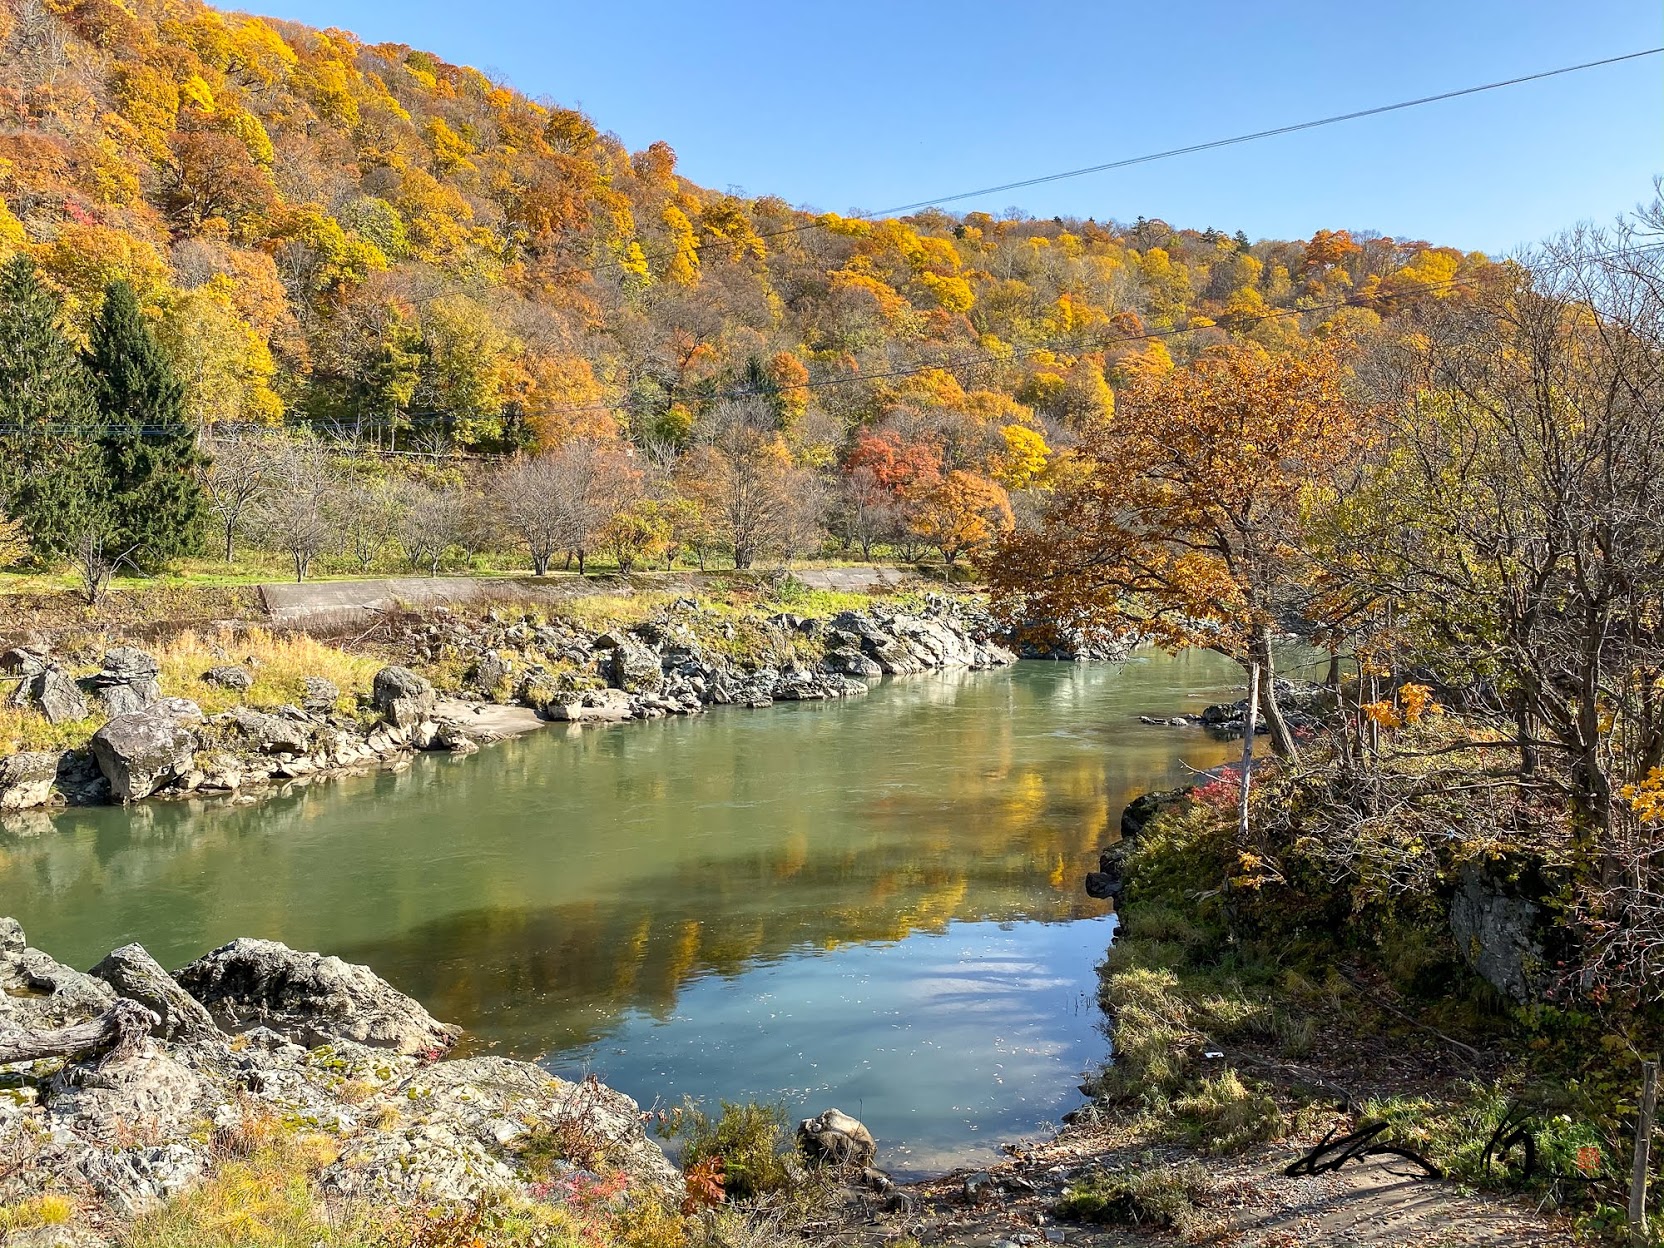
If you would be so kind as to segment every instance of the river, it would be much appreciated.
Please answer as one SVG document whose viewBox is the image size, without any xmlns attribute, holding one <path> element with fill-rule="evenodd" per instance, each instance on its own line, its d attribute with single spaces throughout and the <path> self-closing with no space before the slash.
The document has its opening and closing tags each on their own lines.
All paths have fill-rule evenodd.
<svg viewBox="0 0 1664 1248">
<path fill-rule="evenodd" d="M 1215 655 L 1192 653 L 1109 665 L 1022 663 L 1013 670 L 886 679 L 865 698 L 602 727 L 555 726 L 464 758 L 420 756 L 408 770 L 334 780 L 253 805 L 163 803 L 61 812 L 40 836 L 0 836 L 0 911 L 20 919 L 33 944 L 81 967 L 134 939 L 171 967 L 239 935 L 261 936 L 367 963 L 485 1050 L 536 1058 L 566 1077 L 591 1071 L 650 1106 L 683 1097 L 782 1100 L 794 1116 L 834 1105 L 865 1120 L 881 1142 L 880 1162 L 906 1175 L 989 1158 L 999 1142 L 1039 1131 L 1080 1101 L 1075 1085 L 1106 1053 L 1092 972 L 1109 942 L 1114 918 L 1080 888 L 1129 797 L 1221 762 L 1234 748 L 1192 729 L 1141 727 L 1138 713 L 1172 714 L 1220 700 L 1240 673 Z"/>
</svg>

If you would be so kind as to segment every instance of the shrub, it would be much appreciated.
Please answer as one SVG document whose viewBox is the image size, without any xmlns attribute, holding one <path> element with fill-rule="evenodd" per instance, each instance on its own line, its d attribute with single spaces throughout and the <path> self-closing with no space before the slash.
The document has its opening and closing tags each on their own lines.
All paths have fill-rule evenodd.
<svg viewBox="0 0 1664 1248">
<path fill-rule="evenodd" d="M 674 1114 L 664 1133 L 683 1141 L 682 1164 L 687 1171 L 719 1159 L 724 1187 L 729 1198 L 744 1200 L 767 1194 L 787 1191 L 796 1185 L 801 1171 L 794 1163 L 787 1131 L 787 1116 L 783 1105 L 722 1102 L 720 1118 L 714 1121 L 690 1100 Z"/>
<path fill-rule="evenodd" d="M 1120 1174 L 1097 1172 L 1067 1187 L 1056 1205 L 1057 1216 L 1080 1221 L 1129 1226 L 1149 1230 L 1189 1230 L 1198 1219 L 1198 1206 L 1211 1196 L 1215 1187 L 1206 1172 L 1197 1162 L 1171 1166 L 1157 1166 L 1147 1156 L 1143 1168 Z"/>
</svg>

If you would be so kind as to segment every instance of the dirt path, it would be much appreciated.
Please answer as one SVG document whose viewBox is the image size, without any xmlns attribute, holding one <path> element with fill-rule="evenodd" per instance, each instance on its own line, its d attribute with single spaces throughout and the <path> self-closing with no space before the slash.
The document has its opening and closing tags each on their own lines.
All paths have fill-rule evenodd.
<svg viewBox="0 0 1664 1248">
<path fill-rule="evenodd" d="M 827 1242 L 856 1248 L 877 1248 L 910 1238 L 926 1248 L 1001 1248 L 1051 1244 L 1121 1246 L 1184 1243 L 1228 1245 L 1232 1248 L 1312 1248 L 1357 1244 L 1371 1248 L 1466 1248 L 1471 1245 L 1569 1245 L 1577 1242 L 1568 1223 L 1519 1200 L 1466 1193 L 1452 1183 L 1423 1178 L 1409 1164 L 1373 1159 L 1321 1177 L 1288 1178 L 1282 1169 L 1305 1150 L 1299 1141 L 1260 1149 L 1230 1160 L 1201 1160 L 1209 1181 L 1197 1195 L 1189 1225 L 1176 1230 L 1096 1226 L 1057 1218 L 1055 1206 L 1065 1187 L 1096 1170 L 1125 1171 L 1184 1166 L 1197 1160 L 1177 1148 L 1149 1150 L 1101 1128 L 1071 1128 L 1055 1139 L 981 1172 L 963 1172 L 900 1188 L 893 1196 L 853 1198 L 849 1226 Z"/>
</svg>

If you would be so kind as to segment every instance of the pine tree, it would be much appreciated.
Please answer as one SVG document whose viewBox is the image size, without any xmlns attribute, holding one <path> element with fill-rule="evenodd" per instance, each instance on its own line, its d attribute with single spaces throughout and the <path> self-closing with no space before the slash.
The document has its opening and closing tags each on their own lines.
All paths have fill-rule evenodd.
<svg viewBox="0 0 1664 1248">
<path fill-rule="evenodd" d="M 0 267 L 0 435 L 5 445 L 0 457 L 0 490 L 39 556 L 57 559 L 72 553 L 89 531 L 104 537 L 107 491 L 93 437 L 99 419 L 91 379 L 75 348 L 62 329 L 60 299 L 41 282 L 31 259 L 21 253 Z"/>
<path fill-rule="evenodd" d="M 98 409 L 105 431 L 100 447 L 110 494 L 110 517 L 115 541 L 140 567 L 151 567 L 201 548 L 207 514 L 207 502 L 199 475 L 202 464 L 194 429 L 185 414 L 184 387 L 144 319 L 130 284 L 119 280 L 107 287 L 101 311 L 92 329 L 86 364 L 92 375 Z"/>
</svg>

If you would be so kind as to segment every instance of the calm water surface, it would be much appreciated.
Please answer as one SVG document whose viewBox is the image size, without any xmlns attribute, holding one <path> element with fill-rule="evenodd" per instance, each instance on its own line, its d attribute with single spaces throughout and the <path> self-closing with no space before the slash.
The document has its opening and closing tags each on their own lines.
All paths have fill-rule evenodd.
<svg viewBox="0 0 1664 1248">
<path fill-rule="evenodd" d="M 1233 748 L 1191 730 L 1141 727 L 1135 716 L 1192 710 L 1223 695 L 1238 673 L 1218 657 L 1200 653 L 1085 666 L 1024 663 L 1009 671 L 884 680 L 864 699 L 592 728 L 557 726 L 464 759 L 423 756 L 409 770 L 319 784 L 253 807 L 174 803 L 77 811 L 20 824 L 0 840 L 0 913 L 17 915 L 34 944 L 82 967 L 134 939 L 172 967 L 238 935 L 258 935 L 364 962 L 493 1051 L 537 1058 L 562 1075 L 591 1070 L 647 1104 L 692 1096 L 783 1100 L 794 1114 L 835 1105 L 864 1119 L 882 1142 L 881 1162 L 907 1173 L 980 1159 L 1002 1141 L 1036 1131 L 1078 1102 L 1078 1076 L 1105 1056 L 1092 979 L 1114 921 L 1080 886 L 1130 796 L 1222 761 Z"/>
</svg>

